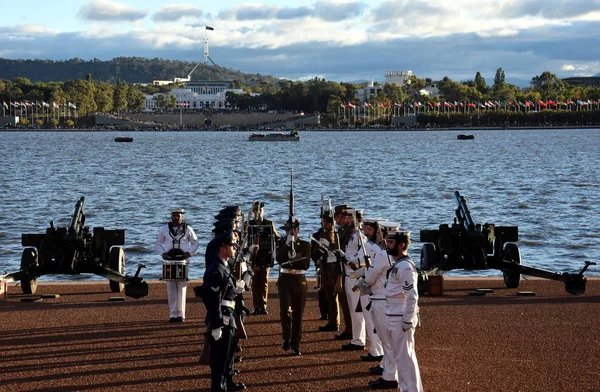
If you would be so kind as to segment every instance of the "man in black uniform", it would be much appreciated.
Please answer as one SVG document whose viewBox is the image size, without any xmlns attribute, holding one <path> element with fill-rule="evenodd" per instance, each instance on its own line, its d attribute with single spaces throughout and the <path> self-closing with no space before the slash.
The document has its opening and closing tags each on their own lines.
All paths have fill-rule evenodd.
<svg viewBox="0 0 600 392">
<path fill-rule="evenodd" d="M 252 250 L 250 260 L 254 274 L 252 280 L 252 290 L 254 310 L 252 314 L 268 314 L 267 308 L 268 292 L 268 278 L 270 270 L 274 262 L 275 241 L 280 237 L 276 230 L 272 221 L 264 219 L 264 208 L 265 202 L 253 202 L 252 212 L 254 213 L 254 219 L 250 220 L 248 226 L 248 240 L 252 245 Z"/>
<path fill-rule="evenodd" d="M 232 379 L 233 373 L 233 359 L 236 347 L 235 342 L 236 326 L 234 310 L 235 304 L 235 298 L 243 289 L 243 283 L 237 284 L 228 262 L 235 254 L 237 246 L 236 239 L 232 230 L 218 236 L 212 241 L 216 249 L 215 257 L 205 273 L 204 278 L 205 291 L 203 299 L 207 310 L 207 331 L 210 347 L 211 391 L 232 391 L 245 389 L 244 383 L 234 383 Z"/>
<path fill-rule="evenodd" d="M 286 231 L 285 240 L 281 240 L 276 253 L 277 261 L 280 265 L 280 274 L 277 284 L 280 297 L 280 316 L 283 338 L 282 349 L 287 351 L 291 348 L 291 355 L 301 355 L 300 348 L 300 343 L 302 335 L 302 319 L 306 301 L 307 285 L 305 273 L 310 266 L 311 244 L 302 240 L 298 236 L 300 223 L 298 219 L 289 219 L 282 228 Z"/>
<path fill-rule="evenodd" d="M 343 271 L 341 268 L 339 278 L 336 278 L 336 291 L 339 295 L 339 303 L 345 326 L 344 330 L 339 334 L 335 335 L 335 339 L 342 340 L 352 339 L 353 334 L 352 327 L 351 314 L 345 288 L 345 280 Z M 339 243 L 338 248 L 343 252 L 345 252 L 349 241 L 353 233 L 352 220 L 348 218 L 348 212 L 351 208 L 347 205 L 340 205 L 335 207 L 334 214 L 335 221 L 339 226 L 338 233 Z"/>
</svg>

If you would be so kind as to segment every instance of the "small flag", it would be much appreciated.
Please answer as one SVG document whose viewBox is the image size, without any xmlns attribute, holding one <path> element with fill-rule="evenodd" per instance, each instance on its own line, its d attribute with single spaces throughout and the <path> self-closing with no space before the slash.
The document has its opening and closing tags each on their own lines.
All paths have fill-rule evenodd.
<svg viewBox="0 0 600 392">
<path fill-rule="evenodd" d="M 213 30 L 215 29 L 212 27 L 207 25 L 205 26 L 206 30 L 214 31 Z"/>
</svg>

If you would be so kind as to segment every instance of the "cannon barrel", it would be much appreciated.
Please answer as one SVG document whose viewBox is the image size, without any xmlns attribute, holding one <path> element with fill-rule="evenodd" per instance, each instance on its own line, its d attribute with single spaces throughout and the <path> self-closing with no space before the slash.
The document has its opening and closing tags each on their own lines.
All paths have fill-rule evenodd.
<svg viewBox="0 0 600 392">
<path fill-rule="evenodd" d="M 475 229 L 475 225 L 470 213 L 470 211 L 467 205 L 466 199 L 457 191 L 454 192 L 454 197 L 457 203 L 457 207 L 456 214 L 459 221 L 464 226 L 466 230 L 470 231 Z"/>
<path fill-rule="evenodd" d="M 85 199 L 86 198 L 82 196 L 76 204 L 74 213 L 71 220 L 68 230 L 69 233 L 79 233 L 84 224 L 85 220 L 84 207 Z"/>
</svg>

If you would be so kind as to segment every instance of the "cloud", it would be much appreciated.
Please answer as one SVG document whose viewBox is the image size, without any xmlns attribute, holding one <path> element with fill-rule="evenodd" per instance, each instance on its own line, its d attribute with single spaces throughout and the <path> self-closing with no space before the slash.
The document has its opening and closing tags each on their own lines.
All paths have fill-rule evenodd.
<svg viewBox="0 0 600 392">
<path fill-rule="evenodd" d="M 542 17 L 548 19 L 570 19 L 580 17 L 590 13 L 600 11 L 600 0 L 571 0 L 567 1 L 561 0 L 520 0 L 508 2 L 499 7 L 499 14 L 504 17 L 515 18 L 531 16 Z"/>
<path fill-rule="evenodd" d="M 304 78 L 308 75 L 321 75 L 329 80 L 348 81 L 363 79 L 383 81 L 384 71 L 411 70 L 418 76 L 439 79 L 447 76 L 454 80 L 471 80 L 478 71 L 491 80 L 498 68 L 502 67 L 508 79 L 518 78 L 526 80 L 547 70 L 562 77 L 598 73 L 600 53 L 600 22 L 589 12 L 585 18 L 567 19 L 545 19 L 539 16 L 518 16 L 507 18 L 501 14 L 506 5 L 520 6 L 516 0 L 497 0 L 494 4 L 473 0 L 466 0 L 452 7 L 446 3 L 429 8 L 423 0 L 390 0 L 368 9 L 366 4 L 358 1 L 321 1 L 309 6 L 289 7 L 246 4 L 220 11 L 214 19 L 193 5 L 174 4 L 160 8 L 151 17 L 160 22 L 177 21 L 181 15 L 202 15 L 215 30 L 209 34 L 211 58 L 219 65 L 249 73 L 259 73 L 294 79 Z M 106 28 L 105 24 L 93 24 L 84 31 L 69 33 L 52 32 L 39 25 L 0 27 L 0 55 L 11 58 L 40 58 L 63 59 L 75 57 L 108 59 L 120 56 L 135 56 L 197 61 L 202 57 L 205 28 L 197 18 L 179 23 L 176 29 L 169 23 L 130 24 L 124 29 Z M 538 4 L 535 0 L 523 0 L 527 5 Z"/>
<path fill-rule="evenodd" d="M 362 15 L 362 14 L 368 7 L 369 4 L 357 1 L 347 1 L 342 2 L 336 1 L 326 1 L 320 0 L 315 3 L 315 15 L 324 21 L 333 22 L 338 22 L 343 20 L 356 18 Z"/>
<path fill-rule="evenodd" d="M 125 4 L 108 0 L 92 0 L 87 4 L 82 6 L 77 15 L 81 19 L 92 21 L 126 21 L 133 22 L 145 18 L 148 12 L 145 10 L 137 10 L 134 8 Z"/>
<path fill-rule="evenodd" d="M 301 6 L 296 8 L 288 7 L 281 8 L 275 12 L 275 19 L 286 20 L 293 19 L 297 19 L 311 16 L 315 12 L 309 7 L 305 6 Z"/>
<path fill-rule="evenodd" d="M 315 3 L 313 7 L 307 6 L 293 7 L 267 6 L 260 4 L 242 4 L 220 12 L 219 17 L 226 20 L 248 21 L 267 20 L 283 20 L 298 19 L 312 17 L 329 22 L 339 22 L 345 20 L 359 17 L 368 7 L 366 3 L 355 1 L 326 1 L 320 0 Z"/>
<path fill-rule="evenodd" d="M 396 21 L 400 20 L 404 23 L 411 24 L 411 20 L 422 25 L 428 19 L 436 15 L 444 13 L 443 7 L 443 3 L 437 3 L 433 7 L 429 2 L 417 0 L 416 1 L 402 0 L 387 0 L 371 11 L 371 18 L 374 23 L 383 23 L 391 21 Z"/>
<path fill-rule="evenodd" d="M 198 17 L 202 16 L 202 11 L 197 7 L 193 5 L 189 4 L 172 4 L 161 7 L 152 17 L 152 20 L 156 22 L 174 22 L 180 20 L 184 18 L 194 17 Z"/>
</svg>

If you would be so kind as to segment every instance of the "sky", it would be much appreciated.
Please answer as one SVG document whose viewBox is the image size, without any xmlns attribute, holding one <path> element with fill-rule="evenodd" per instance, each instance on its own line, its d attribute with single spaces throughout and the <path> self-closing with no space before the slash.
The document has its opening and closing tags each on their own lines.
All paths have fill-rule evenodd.
<svg viewBox="0 0 600 392">
<path fill-rule="evenodd" d="M 600 0 L 364 0 L 319 0 L 310 2 L 290 0 L 174 2 L 154 0 L 65 0 L 55 1 L 27 0 L 22 3 L 9 0 L 0 0 L 0 57 L 11 59 L 41 59 L 64 60 L 74 58 L 108 60 L 122 55 L 197 62 L 202 59 L 205 36 L 209 43 L 209 56 L 218 65 L 252 74 L 256 73 L 294 80 L 305 80 L 317 77 L 335 81 L 384 80 L 385 71 L 412 71 L 417 77 L 438 80 L 446 76 L 456 81 L 473 80 L 476 72 L 480 72 L 491 85 L 497 69 L 502 68 L 508 81 L 519 79 L 526 83 L 546 70 L 561 77 L 590 76 L 600 73 Z M 210 26 L 215 29 L 208 32 L 204 26 Z"/>
</svg>

